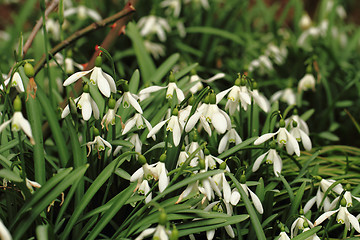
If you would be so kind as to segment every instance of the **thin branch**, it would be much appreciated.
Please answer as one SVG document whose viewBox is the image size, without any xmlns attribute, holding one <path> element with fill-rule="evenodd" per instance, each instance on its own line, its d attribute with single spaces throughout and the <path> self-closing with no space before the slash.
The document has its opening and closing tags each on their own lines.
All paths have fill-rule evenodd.
<svg viewBox="0 0 360 240">
<path fill-rule="evenodd" d="M 111 23 L 127 16 L 133 12 L 135 11 L 135 9 L 132 4 L 127 4 L 124 8 L 124 9 L 114 15 L 111 16 L 98 22 L 93 23 L 86 27 L 74 33 L 73 34 L 50 50 L 50 55 L 54 55 L 75 41 L 87 34 L 105 26 Z M 39 72 L 43 66 L 46 60 L 45 54 L 38 62 L 34 67 L 35 73 Z"/>
<path fill-rule="evenodd" d="M 37 33 L 40 29 L 42 25 L 43 18 L 41 16 L 39 20 L 38 20 L 31 33 L 23 48 L 23 59 L 24 57 L 31 46 L 34 39 Z M 59 0 L 53 0 L 51 4 L 46 8 L 45 13 L 45 18 L 58 6 Z"/>
</svg>

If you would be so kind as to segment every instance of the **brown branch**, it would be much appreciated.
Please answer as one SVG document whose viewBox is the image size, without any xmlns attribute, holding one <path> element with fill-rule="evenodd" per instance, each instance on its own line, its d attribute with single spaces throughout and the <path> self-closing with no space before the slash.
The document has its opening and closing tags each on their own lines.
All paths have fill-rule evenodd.
<svg viewBox="0 0 360 240">
<path fill-rule="evenodd" d="M 37 22 L 30 35 L 23 48 L 23 59 L 32 44 L 33 41 L 38 31 L 40 30 L 43 23 L 43 19 L 41 16 L 40 18 Z M 55 0 L 46 8 L 45 13 L 45 18 L 58 6 L 59 0 Z"/>
<path fill-rule="evenodd" d="M 50 55 L 54 55 L 75 41 L 89 33 L 90 33 L 111 23 L 127 16 L 136 10 L 134 8 L 131 4 L 127 4 L 121 11 L 107 18 L 97 22 L 95 22 L 84 28 L 74 33 L 73 34 L 50 50 Z M 34 69 L 36 74 L 40 71 L 44 64 L 46 60 L 46 56 L 44 54 L 42 57 L 35 66 Z"/>
</svg>

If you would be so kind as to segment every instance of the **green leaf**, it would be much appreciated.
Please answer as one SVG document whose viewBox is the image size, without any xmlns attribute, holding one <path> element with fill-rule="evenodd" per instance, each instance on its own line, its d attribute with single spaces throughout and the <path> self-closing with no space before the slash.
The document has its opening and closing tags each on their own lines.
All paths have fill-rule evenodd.
<svg viewBox="0 0 360 240">
<path fill-rule="evenodd" d="M 293 238 L 291 239 L 294 240 L 305 240 L 310 237 L 321 229 L 321 226 L 317 226 L 313 228 L 300 234 Z"/>
<path fill-rule="evenodd" d="M 324 139 L 326 139 L 330 141 L 338 141 L 340 140 L 339 137 L 334 134 L 330 132 L 322 132 L 318 134 L 318 136 Z"/>
<path fill-rule="evenodd" d="M 9 170 L 11 169 L 1 169 L 0 172 L 0 177 L 3 178 L 4 178 L 10 181 L 19 182 L 23 182 L 23 179 L 18 175 L 20 174 L 14 173 L 16 172 Z"/>
<path fill-rule="evenodd" d="M 240 45 L 244 45 L 245 44 L 244 40 L 238 37 L 238 35 L 232 33 L 225 30 L 215 28 L 211 27 L 200 26 L 198 27 L 188 27 L 187 26 L 186 31 L 188 34 L 195 33 L 199 33 L 213 35 L 223 38 L 228 39 Z"/>
<path fill-rule="evenodd" d="M 151 82 L 157 84 L 161 81 L 161 79 L 167 75 L 175 64 L 179 59 L 181 54 L 175 53 L 165 60 L 157 69 L 153 74 L 150 79 L 149 82 Z"/>
<path fill-rule="evenodd" d="M 140 77 L 140 73 L 138 69 L 136 69 L 133 74 L 129 82 L 129 91 L 132 93 L 137 93 L 139 87 Z"/>
<path fill-rule="evenodd" d="M 222 159 L 227 157 L 237 152 L 242 150 L 243 149 L 247 146 L 254 142 L 258 137 L 256 136 L 251 138 L 250 138 L 235 146 L 229 149 L 218 156 L 218 158 Z"/>
<path fill-rule="evenodd" d="M 134 147 L 132 143 L 130 141 L 118 139 L 116 140 L 109 141 L 109 143 L 113 146 L 121 146 L 125 147 L 132 148 Z"/>
</svg>

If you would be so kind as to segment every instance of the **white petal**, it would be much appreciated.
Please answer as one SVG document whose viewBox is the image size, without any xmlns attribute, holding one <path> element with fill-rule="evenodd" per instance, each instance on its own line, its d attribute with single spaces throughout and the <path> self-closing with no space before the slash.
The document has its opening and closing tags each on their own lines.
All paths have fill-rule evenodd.
<svg viewBox="0 0 360 240">
<path fill-rule="evenodd" d="M 186 132 L 190 132 L 194 127 L 198 121 L 201 115 L 201 113 L 199 112 L 195 112 L 189 119 L 186 125 L 185 130 Z"/>
<path fill-rule="evenodd" d="M 140 240 L 145 239 L 143 238 L 149 236 L 155 232 L 156 228 L 147 228 L 149 229 L 145 229 L 137 238 L 134 239 L 136 240 Z"/>
<path fill-rule="evenodd" d="M 257 211 L 261 214 L 263 214 L 263 208 L 260 200 L 256 194 L 252 192 L 249 188 L 247 188 L 250 194 L 252 200 Z"/>
<path fill-rule="evenodd" d="M 268 133 L 261 136 L 259 138 L 254 141 L 254 145 L 259 145 L 263 143 L 271 138 L 277 134 L 278 134 L 279 131 L 278 131 L 274 133 Z"/>
<path fill-rule="evenodd" d="M 22 119 L 21 120 L 19 123 L 21 128 L 24 132 L 30 139 L 31 140 L 33 141 L 33 137 L 31 128 L 30 124 L 22 115 L 21 113 L 21 115 Z M 18 112 L 20 113 L 22 112 Z"/>
<path fill-rule="evenodd" d="M 90 103 L 93 111 L 94 117 L 95 119 L 99 119 L 100 113 L 97 105 L 95 101 L 91 98 L 90 99 Z"/>
<path fill-rule="evenodd" d="M 259 169 L 260 166 L 263 161 L 264 157 L 270 152 L 268 151 L 258 157 L 255 161 L 253 167 L 252 166 L 252 171 L 255 172 Z"/>
<path fill-rule="evenodd" d="M 0 127 L 0 132 L 1 132 L 11 123 L 12 119 L 9 120 L 4 122 Z"/>
<path fill-rule="evenodd" d="M 355 229 L 356 231 L 360 233 L 360 227 L 359 222 L 356 217 L 349 213 L 347 209 L 346 210 L 346 215 L 348 218 L 351 224 Z"/>
<path fill-rule="evenodd" d="M 229 137 L 229 132 L 225 134 L 222 138 L 219 143 L 218 152 L 219 154 L 223 152 L 225 150 L 228 143 Z"/>
<path fill-rule="evenodd" d="M 149 87 L 144 89 L 139 92 L 139 95 L 146 94 L 158 91 L 162 89 L 167 88 L 165 85 L 165 87 L 157 86 L 151 86 Z"/>
<path fill-rule="evenodd" d="M 227 93 L 233 89 L 233 87 L 230 88 L 225 90 L 221 92 L 216 95 L 216 104 L 217 104 L 224 98 Z"/>
<path fill-rule="evenodd" d="M 100 91 L 104 96 L 109 97 L 111 93 L 110 86 L 106 78 L 105 78 L 101 69 L 100 68 L 97 72 L 97 85 Z M 95 74 L 95 71 L 94 72 Z"/>
<path fill-rule="evenodd" d="M 215 233 L 215 229 L 207 231 L 206 232 L 207 240 L 212 240 L 214 237 Z"/>
<path fill-rule="evenodd" d="M 178 120 L 177 120 L 174 125 L 173 133 L 173 137 L 174 145 L 177 147 L 179 145 L 181 138 L 181 131 L 180 126 Z"/>
<path fill-rule="evenodd" d="M 122 133 L 123 135 L 127 133 L 129 131 L 134 127 L 136 122 L 136 119 L 137 118 L 133 117 L 132 118 L 128 120 L 125 124 L 125 126 Z"/>
<path fill-rule="evenodd" d="M 324 213 L 319 217 L 318 218 L 314 223 L 314 226 L 316 226 L 320 224 L 325 220 L 335 213 L 339 211 L 340 209 L 340 208 L 338 209 L 333 211 L 329 211 Z"/>
<path fill-rule="evenodd" d="M 142 167 L 141 167 L 136 171 L 134 172 L 130 178 L 130 182 L 134 182 L 136 181 L 144 175 L 144 171 Z"/>
<path fill-rule="evenodd" d="M 217 73 L 217 74 L 210 78 L 206 80 L 202 80 L 202 82 L 209 83 L 210 83 L 218 79 L 224 78 L 225 76 L 225 74 L 223 73 Z"/>
<path fill-rule="evenodd" d="M 304 148 L 308 151 L 310 151 L 312 149 L 312 145 L 311 141 L 309 137 L 303 130 L 299 129 L 301 138 Z"/>
<path fill-rule="evenodd" d="M 157 133 L 161 128 L 169 119 L 165 119 L 167 120 L 162 121 L 156 125 L 155 125 L 153 129 L 148 133 L 147 138 L 151 137 Z"/>
<path fill-rule="evenodd" d="M 288 146 L 292 148 L 297 156 L 300 156 L 300 151 L 299 146 L 297 141 L 291 134 L 286 131 L 287 139 L 288 137 L 288 142 L 286 143 L 286 147 L 288 150 Z"/>
<path fill-rule="evenodd" d="M 73 74 L 68 78 L 64 81 L 63 86 L 67 86 L 71 84 L 76 81 L 82 77 L 86 75 L 92 71 L 94 70 L 92 68 L 91 70 L 78 72 Z"/>
<path fill-rule="evenodd" d="M 312 198 L 305 204 L 304 209 L 303 209 L 305 214 L 309 211 L 316 201 L 316 196 Z"/>
<path fill-rule="evenodd" d="M 229 203 L 231 199 L 231 197 L 232 195 L 230 186 L 225 177 L 225 175 L 223 175 L 223 180 L 222 178 L 223 184 L 223 193 L 224 201 L 227 203 Z"/>
<path fill-rule="evenodd" d="M 214 127 L 219 133 L 224 134 L 227 129 L 227 122 L 225 117 L 219 112 L 218 112 L 212 115 L 212 117 L 211 122 Z"/>
<path fill-rule="evenodd" d="M 143 114 L 143 112 L 139 104 L 131 94 L 131 93 L 128 92 L 127 95 L 128 93 L 128 99 L 131 105 L 141 114 Z"/>
<path fill-rule="evenodd" d="M 17 72 L 15 72 L 13 76 L 12 82 L 16 82 L 16 87 L 19 92 L 24 92 L 24 88 L 22 80 L 20 74 Z M 5 84 L 6 86 L 6 83 Z"/>
<path fill-rule="evenodd" d="M 103 74 L 109 84 L 111 92 L 116 93 L 117 90 L 115 82 L 111 75 L 107 74 L 108 73 L 103 72 Z"/>
<path fill-rule="evenodd" d="M 276 176 L 279 177 L 280 172 L 281 174 L 282 166 L 282 161 L 280 157 L 279 158 L 278 154 L 274 154 L 273 165 L 273 169 Z"/>
<path fill-rule="evenodd" d="M 241 197 L 241 196 L 237 189 L 232 191 L 230 203 L 235 206 L 239 201 Z"/>
<path fill-rule="evenodd" d="M 159 189 L 160 193 L 164 191 L 168 185 L 169 183 L 169 179 L 167 175 L 166 171 L 163 170 L 160 174 L 159 179 Z"/>
<path fill-rule="evenodd" d="M 183 101 L 185 98 L 184 94 L 181 89 L 177 88 L 175 88 L 177 96 L 179 103 Z"/>
<path fill-rule="evenodd" d="M 12 237 L 9 231 L 0 219 L 0 236 L 2 240 L 12 240 Z"/>
<path fill-rule="evenodd" d="M 205 131 L 207 132 L 210 137 L 212 133 L 212 132 L 211 128 L 209 124 L 205 118 L 206 117 L 201 116 L 200 119 L 200 121 L 202 125 L 203 126 Z"/>
</svg>

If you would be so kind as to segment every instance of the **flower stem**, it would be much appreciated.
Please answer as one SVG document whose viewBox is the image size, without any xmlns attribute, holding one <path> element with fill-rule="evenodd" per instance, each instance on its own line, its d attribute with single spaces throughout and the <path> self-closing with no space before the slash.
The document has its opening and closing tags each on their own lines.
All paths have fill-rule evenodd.
<svg viewBox="0 0 360 240">
<path fill-rule="evenodd" d="M 26 169 L 24 155 L 24 148 L 23 143 L 21 137 L 21 131 L 18 132 L 19 147 L 20 159 L 22 171 L 21 172 L 21 176 L 23 179 L 25 184 L 26 180 L 26 171 L 25 171 Z"/>
</svg>

